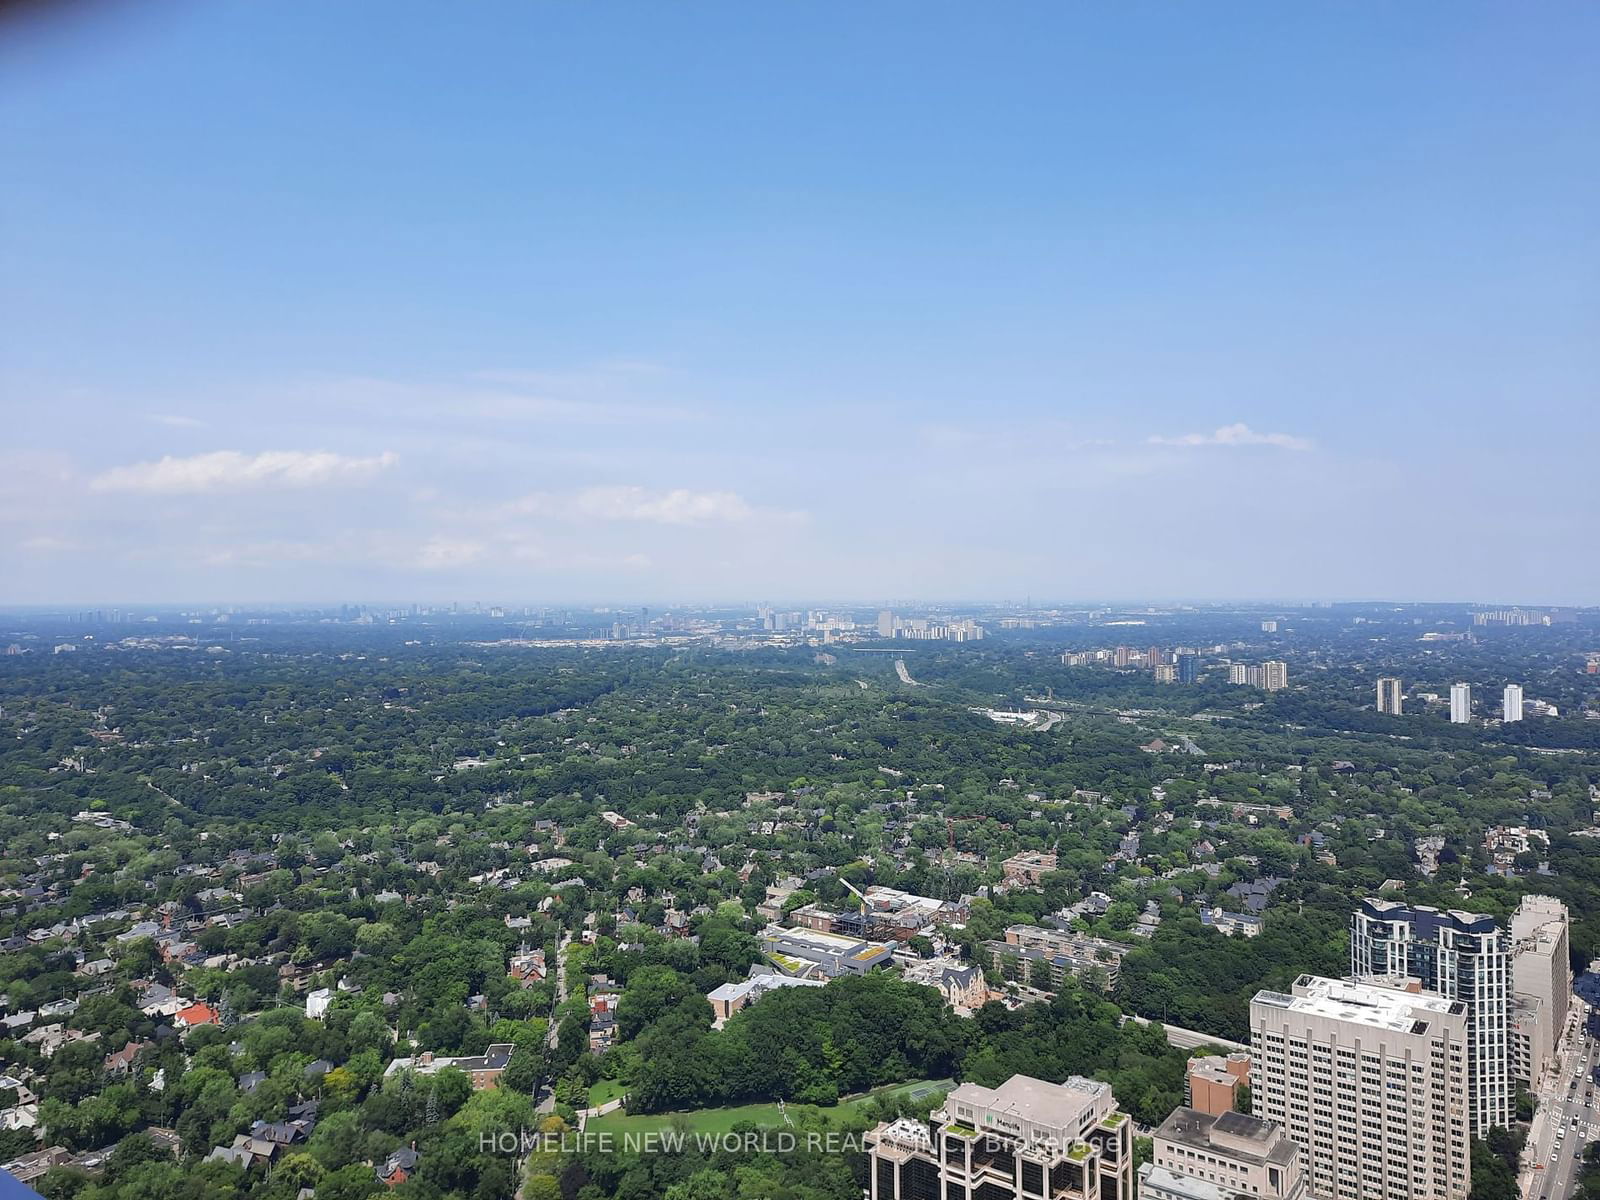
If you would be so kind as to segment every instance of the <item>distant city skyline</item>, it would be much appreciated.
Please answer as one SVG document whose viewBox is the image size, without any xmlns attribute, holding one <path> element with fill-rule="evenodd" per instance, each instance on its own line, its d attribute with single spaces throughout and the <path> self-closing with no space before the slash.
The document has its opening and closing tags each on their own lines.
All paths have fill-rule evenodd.
<svg viewBox="0 0 1600 1200">
<path fill-rule="evenodd" d="M 542 610 L 632 613 L 644 608 L 652 613 L 749 610 L 752 615 L 764 607 L 807 612 L 857 613 L 871 626 L 885 601 L 877 598 L 728 596 L 706 600 L 675 600 L 649 595 L 624 599 L 600 595 L 563 599 L 471 594 L 435 598 L 411 596 L 313 596 L 307 599 L 267 600 L 256 598 L 179 597 L 159 600 L 134 600 L 99 597 L 77 597 L 35 602 L 10 602 L 0 599 L 0 612 L 94 612 L 107 619 L 115 611 L 124 619 L 152 613 L 257 611 L 299 613 L 341 608 L 376 611 L 416 608 L 462 615 L 492 615 L 490 609 L 504 609 L 504 615 Z M 1231 597 L 1215 600 L 1188 598 L 1014 600 L 1002 597 L 917 597 L 891 600 L 897 613 L 978 613 L 990 620 L 1002 614 L 1104 613 L 1106 628 L 1142 617 L 1176 616 L 1186 613 L 1238 613 L 1247 618 L 1267 609 L 1314 614 L 1339 608 L 1407 610 L 1459 608 L 1465 618 L 1475 606 L 1466 601 L 1357 599 L 1321 601 L 1289 601 L 1278 598 Z M 1555 614 L 1594 611 L 1599 605 L 1547 605 L 1540 608 Z"/>
<path fill-rule="evenodd" d="M 0 45 L 0 154 L 12 170 L 0 207 L 0 603 L 324 603 L 331 597 L 683 603 L 796 596 L 1119 596 L 1154 600 L 1519 598 L 1523 604 L 1600 603 L 1600 559 L 1593 554 L 1592 448 L 1600 439 L 1600 253 L 1590 200 L 1600 189 L 1600 77 L 1589 64 L 1600 8 L 1560 2 L 1539 15 L 1478 3 L 1357 11 L 1325 3 L 1270 10 L 912 9 L 492 5 L 457 14 L 368 1 L 298 10 L 181 1 L 164 7 L 81 5 L 71 19 L 12 20 Z"/>
</svg>

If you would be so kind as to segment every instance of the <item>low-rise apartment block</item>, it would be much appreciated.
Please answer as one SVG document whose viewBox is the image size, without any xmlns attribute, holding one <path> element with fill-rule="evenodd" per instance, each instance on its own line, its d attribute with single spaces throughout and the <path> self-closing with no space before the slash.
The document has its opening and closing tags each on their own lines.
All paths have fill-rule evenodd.
<svg viewBox="0 0 1600 1200">
<path fill-rule="evenodd" d="M 1190 1058 L 1187 1064 L 1185 1084 L 1186 1102 L 1189 1107 L 1212 1116 L 1219 1116 L 1236 1108 L 1239 1086 L 1248 1086 L 1250 1082 L 1250 1055 L 1241 1052 L 1227 1055 L 1210 1055 Z"/>
<path fill-rule="evenodd" d="M 1301 1148 L 1273 1123 L 1254 1116 L 1231 1111 L 1216 1116 L 1185 1106 L 1173 1111 L 1153 1136 L 1153 1161 L 1140 1169 L 1140 1195 L 1146 1200 L 1219 1200 L 1214 1191 L 1225 1197 L 1260 1197 L 1264 1200 L 1304 1200 L 1308 1189 Z"/>
<path fill-rule="evenodd" d="M 408 1071 L 424 1077 L 446 1069 L 457 1069 L 470 1076 L 474 1090 L 484 1090 L 496 1087 L 498 1079 L 508 1065 L 515 1048 L 511 1043 L 490 1044 L 483 1055 L 451 1057 L 439 1056 L 427 1051 L 414 1058 L 406 1057 L 392 1059 L 384 1073 L 386 1077 Z"/>
<path fill-rule="evenodd" d="M 1008 886 L 1037 886 L 1044 875 L 1056 870 L 1058 859 L 1055 852 L 1023 851 L 1002 861 L 1003 882 Z"/>
<path fill-rule="evenodd" d="M 1052 986 L 1058 986 L 1067 975 L 1081 976 L 1092 968 L 1104 972 L 1107 990 L 1115 986 L 1122 958 L 1131 947 L 1089 935 L 1053 928 L 1018 924 L 1006 928 L 1004 942 L 989 942 L 984 945 L 994 967 L 999 968 L 1008 956 L 1027 964 L 1030 980 L 1037 964 L 1043 964 L 1050 972 Z"/>
</svg>

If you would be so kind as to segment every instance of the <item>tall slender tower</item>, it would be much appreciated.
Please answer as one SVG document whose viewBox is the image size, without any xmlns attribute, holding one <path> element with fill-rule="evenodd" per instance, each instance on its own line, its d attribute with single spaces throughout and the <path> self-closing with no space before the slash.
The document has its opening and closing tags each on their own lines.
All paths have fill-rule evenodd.
<svg viewBox="0 0 1600 1200">
<path fill-rule="evenodd" d="M 1523 717 L 1523 692 L 1521 686 L 1516 684 L 1509 684 L 1504 688 L 1503 697 L 1503 721 L 1507 723 L 1521 721 Z"/>
<path fill-rule="evenodd" d="M 1377 709 L 1379 713 L 1394 715 L 1402 715 L 1404 692 L 1402 680 L 1396 677 L 1380 677 L 1377 682 Z"/>
<path fill-rule="evenodd" d="M 1450 692 L 1450 722 L 1458 724 L 1468 724 L 1471 720 L 1472 705 L 1470 685 L 1464 682 L 1452 684 Z"/>
<path fill-rule="evenodd" d="M 1473 1135 L 1483 1138 L 1491 1127 L 1510 1127 L 1514 1099 L 1511 1078 L 1510 1016 L 1512 1000 L 1511 940 L 1491 915 L 1438 909 L 1367 898 L 1353 915 L 1351 930 L 1351 974 L 1358 979 L 1417 980 L 1424 989 L 1464 1005 L 1467 1018 L 1467 1051 L 1469 1114 Z"/>
</svg>

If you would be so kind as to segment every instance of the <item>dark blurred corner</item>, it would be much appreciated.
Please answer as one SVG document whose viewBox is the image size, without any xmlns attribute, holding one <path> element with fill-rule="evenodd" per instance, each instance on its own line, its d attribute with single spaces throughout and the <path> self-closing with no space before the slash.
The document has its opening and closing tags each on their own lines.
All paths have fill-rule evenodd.
<svg viewBox="0 0 1600 1200">
<path fill-rule="evenodd" d="M 161 6 L 157 3 L 136 4 L 133 0 L 0 0 L 0 38 L 12 37 L 21 32 L 32 30 L 50 30 L 68 26 L 91 26 L 97 21 L 113 16 L 123 16 L 141 6 L 153 14 Z"/>
</svg>

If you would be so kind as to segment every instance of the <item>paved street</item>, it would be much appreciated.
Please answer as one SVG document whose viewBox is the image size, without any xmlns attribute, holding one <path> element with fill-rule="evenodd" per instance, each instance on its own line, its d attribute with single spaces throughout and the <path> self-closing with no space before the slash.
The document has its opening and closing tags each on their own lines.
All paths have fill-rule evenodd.
<svg viewBox="0 0 1600 1200">
<path fill-rule="evenodd" d="M 1522 1195 L 1529 1200 L 1566 1200 L 1572 1193 L 1584 1145 L 1600 1136 L 1600 1098 L 1593 1072 L 1600 1063 L 1600 1042 L 1585 1033 L 1590 1008 L 1575 996 L 1562 1048 L 1559 1071 L 1537 1092 L 1538 1107 L 1524 1155 L 1521 1177 Z"/>
<path fill-rule="evenodd" d="M 547 1048 L 552 1051 L 559 1045 L 559 1011 L 567 996 L 566 971 L 566 958 L 571 939 L 569 934 L 563 933 L 559 943 L 554 972 L 555 986 L 555 995 L 546 1036 Z M 536 1111 L 542 1114 L 553 1112 L 555 1103 L 554 1092 L 554 1080 L 549 1080 L 543 1085 L 537 1098 Z"/>
</svg>

